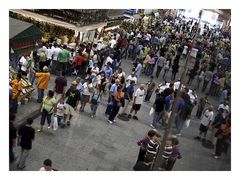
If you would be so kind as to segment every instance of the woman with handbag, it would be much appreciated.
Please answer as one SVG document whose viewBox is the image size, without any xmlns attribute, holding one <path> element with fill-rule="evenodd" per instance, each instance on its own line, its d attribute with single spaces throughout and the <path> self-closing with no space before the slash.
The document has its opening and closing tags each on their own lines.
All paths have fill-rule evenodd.
<svg viewBox="0 0 240 180">
<path fill-rule="evenodd" d="M 108 121 L 111 125 L 113 122 L 117 122 L 114 120 L 119 111 L 119 110 L 123 103 L 123 99 L 124 95 L 123 90 L 123 86 L 119 85 L 117 89 L 117 91 L 114 97 L 113 107 L 109 117 Z"/>
<path fill-rule="evenodd" d="M 47 95 L 43 100 L 41 108 L 41 120 L 40 125 L 41 123 L 41 128 L 36 131 L 41 132 L 43 131 L 43 127 L 45 123 L 45 119 L 47 119 L 48 127 L 49 130 L 51 122 L 51 117 L 53 113 L 56 108 L 57 101 L 54 97 L 54 92 L 51 90 L 49 90 Z"/>
<path fill-rule="evenodd" d="M 94 90 L 93 94 L 91 98 L 91 107 L 90 105 L 91 109 L 91 118 L 94 118 L 96 116 L 96 112 L 99 104 L 102 99 L 102 91 L 101 93 L 99 87 L 98 84 Z"/>
</svg>

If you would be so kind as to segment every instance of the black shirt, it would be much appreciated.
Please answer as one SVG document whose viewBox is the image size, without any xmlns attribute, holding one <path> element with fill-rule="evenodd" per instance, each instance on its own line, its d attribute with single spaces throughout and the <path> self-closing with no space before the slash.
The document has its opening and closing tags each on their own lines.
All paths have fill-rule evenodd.
<svg viewBox="0 0 240 180">
<path fill-rule="evenodd" d="M 76 105 L 77 101 L 81 100 L 80 99 L 80 92 L 76 89 L 77 90 L 73 90 L 72 88 L 69 88 L 66 93 L 66 97 L 68 97 L 67 101 L 65 102 L 70 105 L 74 108 L 75 108 L 77 104 Z"/>
<path fill-rule="evenodd" d="M 32 127 L 24 126 L 20 128 L 18 133 L 21 137 L 21 139 L 20 146 L 24 149 L 28 149 L 29 151 L 32 147 L 32 141 L 35 137 L 35 131 Z"/>
<path fill-rule="evenodd" d="M 147 166 L 146 163 L 145 165 L 143 161 L 138 161 L 134 167 L 132 168 L 136 171 L 150 171 L 150 166 Z"/>
<path fill-rule="evenodd" d="M 163 97 L 159 97 L 161 98 L 157 98 L 154 104 L 155 104 L 155 110 L 156 112 L 160 112 L 164 110 L 165 100 L 165 98 Z"/>
<path fill-rule="evenodd" d="M 17 137 L 16 131 L 16 129 L 13 124 L 13 123 L 10 122 L 9 125 L 9 144 L 12 148 L 13 144 L 13 140 Z"/>
</svg>

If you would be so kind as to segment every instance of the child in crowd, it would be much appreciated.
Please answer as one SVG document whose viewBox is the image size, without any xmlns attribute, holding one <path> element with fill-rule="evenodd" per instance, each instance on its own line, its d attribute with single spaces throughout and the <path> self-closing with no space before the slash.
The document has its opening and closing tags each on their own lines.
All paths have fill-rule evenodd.
<svg viewBox="0 0 240 180">
<path fill-rule="evenodd" d="M 64 117 L 66 107 L 65 106 L 64 98 L 61 98 L 58 103 L 57 106 L 57 111 L 56 115 L 58 120 L 58 124 L 60 124 Z"/>
</svg>

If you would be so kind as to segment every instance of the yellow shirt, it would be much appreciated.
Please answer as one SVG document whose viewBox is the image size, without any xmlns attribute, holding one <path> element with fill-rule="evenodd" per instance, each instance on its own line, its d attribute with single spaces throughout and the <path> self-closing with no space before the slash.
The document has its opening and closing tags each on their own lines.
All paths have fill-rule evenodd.
<svg viewBox="0 0 240 180">
<path fill-rule="evenodd" d="M 39 72 L 34 75 L 38 78 L 37 84 L 37 87 L 40 89 L 47 89 L 48 87 L 48 83 L 50 79 L 50 73 L 48 72 Z"/>
<path fill-rule="evenodd" d="M 42 110 L 43 109 L 45 109 L 49 114 L 53 113 L 54 109 L 54 105 L 58 102 L 57 101 L 55 98 L 51 98 L 45 97 L 43 100 Z"/>
<path fill-rule="evenodd" d="M 14 99 L 18 98 L 19 94 L 20 95 L 19 91 L 22 91 L 22 81 L 21 80 L 19 81 L 16 79 L 15 79 L 11 81 L 12 87 L 12 99 Z"/>
</svg>

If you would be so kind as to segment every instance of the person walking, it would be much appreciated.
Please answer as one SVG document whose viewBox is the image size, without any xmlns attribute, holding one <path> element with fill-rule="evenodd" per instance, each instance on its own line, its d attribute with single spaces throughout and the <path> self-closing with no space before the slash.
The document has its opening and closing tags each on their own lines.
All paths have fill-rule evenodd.
<svg viewBox="0 0 240 180">
<path fill-rule="evenodd" d="M 134 95 L 133 105 L 131 110 L 128 116 L 128 118 L 132 118 L 132 114 L 134 110 L 135 112 L 135 113 L 133 117 L 133 119 L 138 120 L 138 117 L 136 115 L 139 110 L 140 110 L 141 106 L 141 105 L 143 102 L 143 98 L 145 93 L 144 84 L 142 84 L 141 83 L 140 88 L 137 89 Z"/>
<path fill-rule="evenodd" d="M 197 110 L 196 116 L 199 120 L 201 118 L 203 110 L 204 110 L 206 104 L 208 103 L 207 96 L 203 97 L 202 96 L 199 100 Z"/>
<path fill-rule="evenodd" d="M 50 80 L 50 73 L 48 71 L 48 67 L 46 66 L 43 67 L 43 72 L 34 72 L 34 70 L 32 70 L 35 74 L 36 78 L 38 78 L 37 82 L 38 96 L 37 102 L 39 103 L 43 103 L 42 102 L 44 95 L 44 90 L 48 89 L 48 84 Z"/>
<path fill-rule="evenodd" d="M 57 101 L 62 98 L 65 93 L 67 86 L 67 79 L 65 77 L 65 72 L 58 72 L 58 77 L 56 77 L 55 81 L 55 85 L 54 89 L 55 93 L 55 98 Z"/>
<path fill-rule="evenodd" d="M 41 110 L 41 123 L 40 121 L 41 127 L 36 131 L 41 132 L 43 131 L 43 127 L 45 123 L 46 118 L 47 119 L 48 127 L 48 129 L 50 129 L 51 119 L 53 113 L 56 109 L 57 101 L 54 97 L 54 92 L 50 90 L 49 90 L 47 95 L 43 100 Z"/>
<path fill-rule="evenodd" d="M 85 109 L 86 104 L 90 102 L 90 98 L 93 91 L 93 88 L 92 79 L 89 78 L 83 85 L 83 89 L 81 99 L 81 103 L 80 112 L 84 112 L 84 107 Z"/>
<path fill-rule="evenodd" d="M 67 91 L 65 95 L 66 101 L 66 106 L 64 122 L 61 127 L 64 128 L 65 126 L 66 121 L 67 123 L 68 127 L 70 124 L 70 122 L 72 118 L 75 114 L 75 112 L 79 103 L 80 99 L 80 92 L 77 88 L 77 82 L 75 81 L 74 80 L 71 84 L 71 86 Z M 68 117 L 68 121 L 67 119 Z"/>
<path fill-rule="evenodd" d="M 33 119 L 31 118 L 30 117 L 27 121 L 26 125 L 25 125 L 21 127 L 20 128 L 18 132 L 18 143 L 21 147 L 21 154 L 20 152 L 19 162 L 17 164 L 17 168 L 21 170 L 25 168 L 26 166 L 25 167 L 26 160 L 28 156 L 30 151 L 32 148 L 32 143 L 35 137 L 35 130 L 36 129 L 32 128 Z"/>
</svg>

